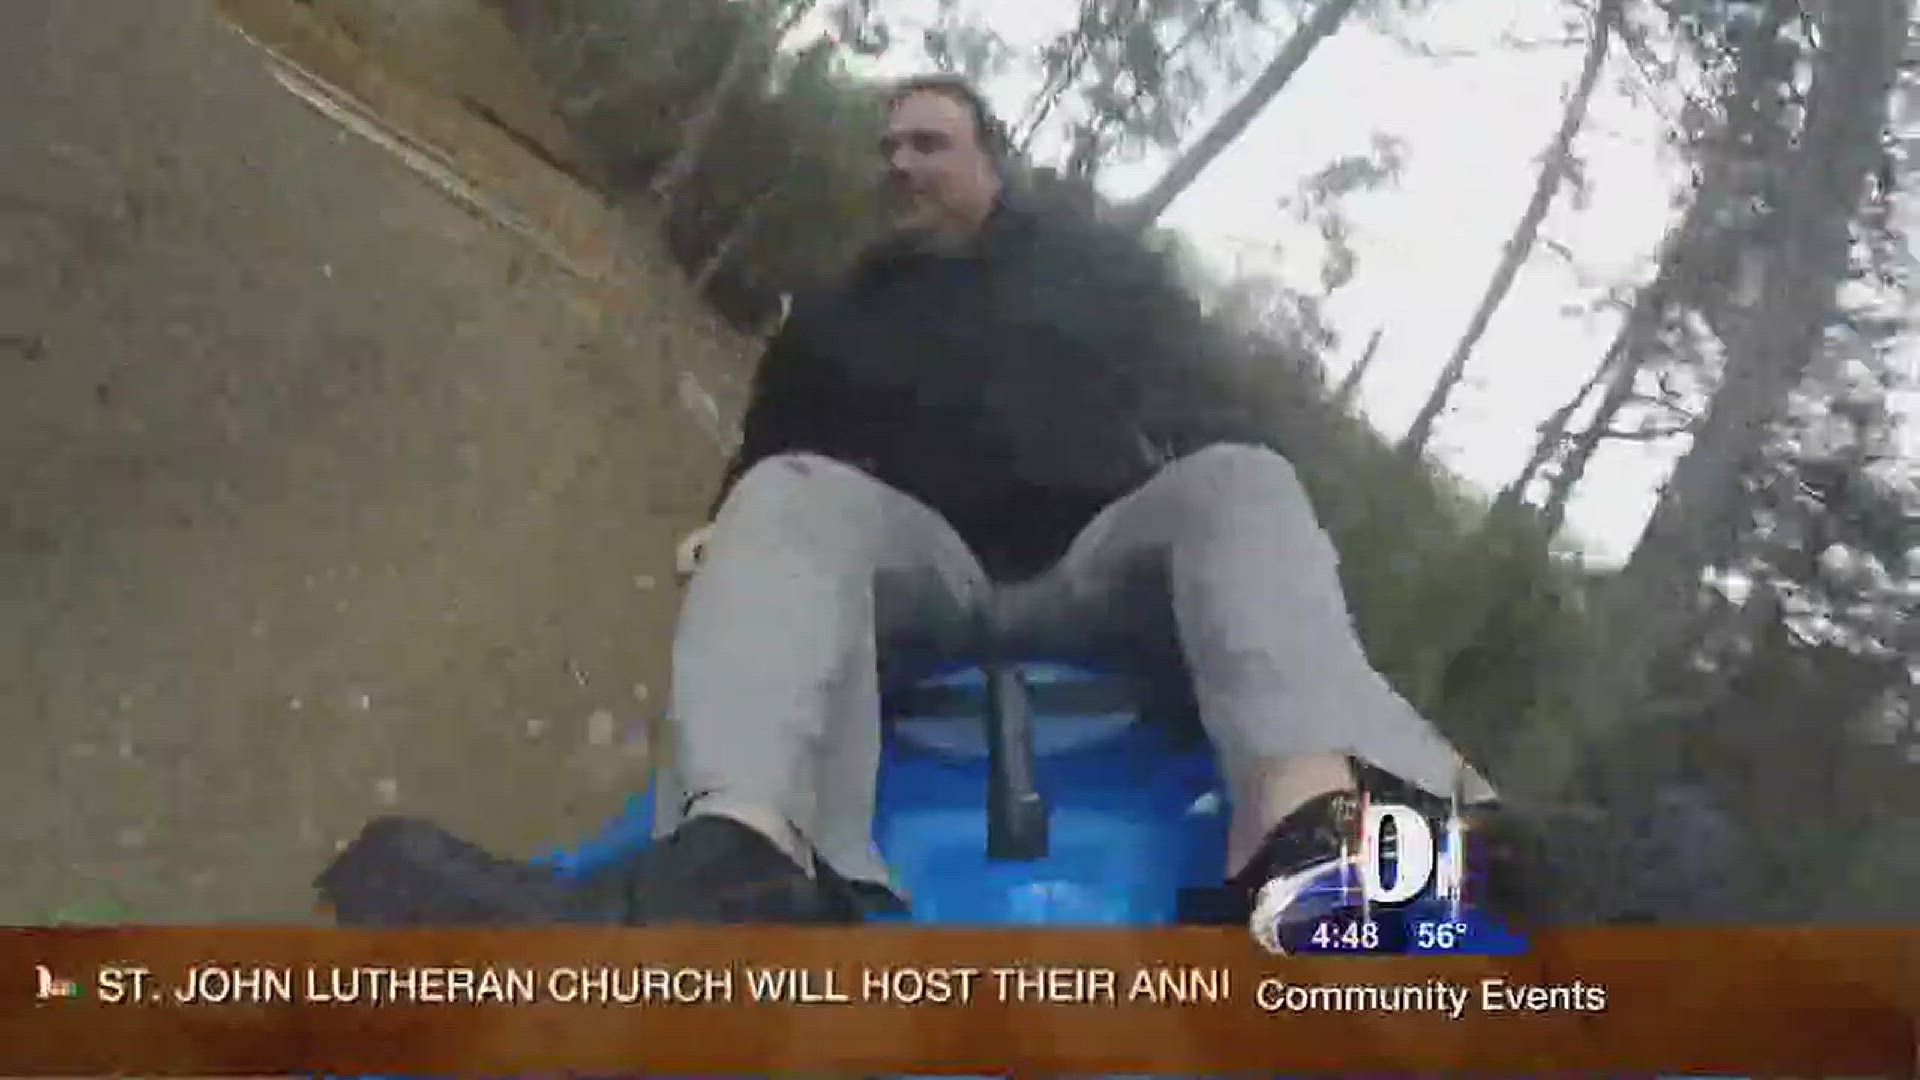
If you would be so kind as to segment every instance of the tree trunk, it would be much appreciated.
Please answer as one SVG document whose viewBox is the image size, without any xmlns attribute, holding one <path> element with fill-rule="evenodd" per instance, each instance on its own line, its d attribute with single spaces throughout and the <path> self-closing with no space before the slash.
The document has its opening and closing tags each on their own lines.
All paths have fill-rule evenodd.
<svg viewBox="0 0 1920 1080">
<path fill-rule="evenodd" d="M 1516 476 L 1497 496 L 1490 516 L 1501 517 L 1515 509 L 1525 501 L 1525 492 L 1547 463 L 1560 453 L 1569 438 L 1568 434 L 1574 414 L 1611 373 L 1620 356 L 1620 350 L 1617 342 L 1605 355 L 1585 384 L 1544 422 L 1538 430 L 1536 442 L 1528 460 Z"/>
<path fill-rule="evenodd" d="M 1556 472 L 1542 510 L 1543 525 L 1551 532 L 1557 532 L 1564 522 L 1567 506 L 1620 411 L 1632 400 L 1638 378 L 1652 355 L 1660 332 L 1672 310 L 1673 283 L 1669 275 L 1677 272 L 1677 261 L 1663 264 L 1662 274 L 1644 290 L 1613 343 L 1602 366 L 1606 374 L 1602 398 L 1587 426 L 1565 443 L 1562 465 Z"/>
<path fill-rule="evenodd" d="M 726 106 L 769 49 L 778 47 L 779 42 L 817 5 L 818 0 L 790 0 L 770 40 L 756 37 L 751 25 L 743 28 L 715 84 L 695 109 L 684 126 L 680 143 L 673 156 L 654 178 L 651 189 L 660 206 L 663 217 L 671 215 L 675 199 L 681 188 L 699 167 L 724 115 Z"/>
<path fill-rule="evenodd" d="M 1350 407 L 1357 396 L 1359 388 L 1368 370 L 1376 358 L 1385 332 L 1383 327 L 1374 331 L 1363 354 L 1346 375 L 1334 393 L 1334 401 L 1337 406 L 1343 409 Z"/>
<path fill-rule="evenodd" d="M 1613 25 L 1619 14 L 1622 0 L 1603 0 L 1592 18 L 1591 36 L 1579 76 L 1542 165 L 1532 196 L 1468 325 L 1398 449 L 1405 457 L 1418 458 L 1424 453 L 1453 390 L 1463 381 L 1470 358 L 1533 250 L 1540 229 L 1570 170 L 1573 143 L 1583 126 L 1608 50 Z"/>
<path fill-rule="evenodd" d="M 1777 213 L 1779 237 L 1765 275 L 1761 302 L 1728 341 L 1728 369 L 1687 454 L 1678 462 L 1626 567 L 1610 581 L 1598 607 L 1602 648 L 1585 675 L 1564 725 L 1534 725 L 1512 760 L 1507 794 L 1519 803 L 1538 804 L 1565 788 L 1581 752 L 1603 738 L 1611 727 L 1638 713 L 1655 659 L 1672 652 L 1689 621 L 1703 572 L 1731 550 L 1751 509 L 1745 481 L 1774 430 L 1787 395 L 1800 383 L 1819 343 L 1827 314 L 1848 271 L 1852 225 L 1865 181 L 1878 165 L 1895 71 L 1907 38 L 1911 0 L 1837 0 L 1819 8 L 1820 48 L 1802 136 L 1785 169 Z"/>
<path fill-rule="evenodd" d="M 1790 73 L 1770 49 L 1787 19 L 1787 5 L 1771 5 L 1747 52 L 1728 96 L 1725 129 L 1702 150 L 1706 157 L 1698 189 L 1681 222 L 1664 242 L 1654 279 L 1642 288 L 1595 375 L 1605 380 L 1605 393 L 1587 428 L 1569 440 L 1565 428 L 1592 385 L 1551 417 L 1526 468 L 1495 504 L 1502 509 L 1517 506 L 1535 473 L 1557 454 L 1565 455 L 1543 503 L 1542 520 L 1552 534 L 1563 525 L 1566 509 L 1620 411 L 1632 400 L 1638 378 L 1653 359 L 1661 331 L 1677 306 L 1697 310 L 1724 343 L 1731 344 L 1737 319 L 1729 307 L 1724 270 L 1739 247 L 1723 235 L 1722 216 L 1736 201 L 1756 195 L 1750 184 L 1759 160 L 1778 140 L 1768 136 L 1781 123 L 1774 87 Z"/>
<path fill-rule="evenodd" d="M 1721 253 L 1738 248 L 1718 234 L 1718 218 L 1734 193 L 1724 186 L 1735 178 L 1724 162 L 1710 170 L 1687 214 L 1667 243 L 1654 279 L 1642 289 L 1602 363 L 1605 379 L 1603 397 L 1588 425 L 1569 440 L 1563 429 L 1553 435 L 1554 444 L 1538 443 L 1529 471 L 1544 466 L 1543 452 L 1565 454 L 1542 507 L 1543 522 L 1554 532 L 1564 523 L 1566 509 L 1619 413 L 1632 401 L 1639 376 L 1649 365 L 1659 347 L 1659 334 L 1677 307 L 1697 311 L 1727 348 L 1733 346 L 1741 319 L 1734 310 L 1718 269 L 1730 263 Z M 1550 419 L 1549 426 L 1570 420 L 1573 403 Z M 1521 486 L 1531 477 L 1522 474 Z"/>
<path fill-rule="evenodd" d="M 1541 511 L 1542 525 L 1551 534 L 1556 534 L 1563 525 L 1570 502 L 1612 424 L 1613 420 L 1632 398 L 1638 377 L 1644 368 L 1651 351 L 1643 338 L 1659 330 L 1657 323 L 1648 327 L 1628 330 L 1612 357 L 1602 397 L 1591 422 L 1569 440 L 1561 466 L 1555 473 Z M 1650 308 L 1655 318 L 1664 316 L 1667 309 L 1663 303 Z"/>
<path fill-rule="evenodd" d="M 1790 177 L 1782 241 L 1767 266 L 1760 302 L 1728 343 L 1728 370 L 1690 450 L 1677 465 L 1618 585 L 1623 594 L 1644 594 L 1663 583 L 1689 581 L 1731 547 L 1729 539 L 1742 525 L 1744 479 L 1765 447 L 1789 393 L 1801 383 L 1817 351 L 1825 319 L 1847 274 L 1851 227 L 1865 182 L 1878 165 L 1895 68 L 1903 49 L 1911 0 L 1850 0 L 1832 5 L 1819 21 L 1827 43 L 1808 110 L 1807 129 Z"/>
<path fill-rule="evenodd" d="M 1247 129 L 1255 118 L 1290 81 L 1322 41 L 1335 32 L 1356 7 L 1358 0 L 1322 0 L 1245 93 L 1190 147 L 1179 156 L 1150 190 L 1123 210 L 1119 218 L 1130 227 L 1142 230 L 1152 225 L 1198 176 Z"/>
<path fill-rule="evenodd" d="M 1762 127 L 1778 121 L 1777 112 L 1755 106 L 1786 74 L 1771 54 L 1749 51 L 1724 99 L 1727 114 L 1722 130 L 1701 151 L 1706 161 L 1695 196 L 1680 221 L 1663 242 L 1653 279 L 1641 287 L 1616 336 L 1585 386 L 1554 413 L 1542 427 L 1528 463 L 1496 499 L 1486 518 L 1491 528 L 1514 519 L 1531 481 L 1557 456 L 1562 457 L 1536 524 L 1549 539 L 1562 528 L 1569 502 L 1620 411 L 1634 399 L 1638 378 L 1660 355 L 1661 333 L 1679 307 L 1698 311 L 1724 340 L 1731 340 L 1734 323 L 1719 279 L 1724 252 L 1733 248 L 1721 225 L 1723 213 L 1735 200 L 1754 194 L 1747 182 L 1756 172 L 1737 167 L 1772 144 Z M 1496 587 L 1474 611 L 1462 614 L 1444 670 L 1501 606 L 1516 599 Z M 1588 427 L 1570 439 L 1567 431 L 1581 406 L 1599 386 L 1605 389 Z M 1787 5 L 1773 5 L 1755 38 L 1766 43 L 1778 39 Z M 1630 43 L 1626 28 L 1615 22 L 1615 31 Z"/>
</svg>

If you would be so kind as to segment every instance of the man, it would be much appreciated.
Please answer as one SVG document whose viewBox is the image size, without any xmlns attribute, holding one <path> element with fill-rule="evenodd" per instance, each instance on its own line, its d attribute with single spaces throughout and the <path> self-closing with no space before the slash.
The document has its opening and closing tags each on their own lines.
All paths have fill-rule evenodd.
<svg viewBox="0 0 1920 1080">
<path fill-rule="evenodd" d="M 1083 216 L 1043 217 L 1003 184 L 1004 140 L 980 97 L 962 82 L 924 77 L 892 96 L 883 141 L 893 230 L 837 293 L 797 306 L 760 365 L 740 452 L 720 494 L 674 643 L 672 768 L 663 772 L 662 838 L 645 856 L 585 888 L 569 890 L 412 821 L 377 821 L 320 882 L 343 921 L 812 921 L 856 918 L 855 896 L 884 890 L 888 874 L 871 841 L 883 680 L 910 675 L 921 661 L 1001 648 L 1189 675 L 1202 720 L 1228 779 L 1234 813 L 1224 876 L 1232 913 L 1244 918 L 1254 892 L 1272 878 L 1322 867 L 1353 834 L 1358 759 L 1441 799 L 1462 782 L 1479 799 L 1488 787 L 1367 662 L 1341 595 L 1335 553 L 1289 463 L 1273 451 L 1229 438 L 1182 393 L 1207 361 L 1206 326 L 1192 300 L 1138 240 Z"/>
</svg>

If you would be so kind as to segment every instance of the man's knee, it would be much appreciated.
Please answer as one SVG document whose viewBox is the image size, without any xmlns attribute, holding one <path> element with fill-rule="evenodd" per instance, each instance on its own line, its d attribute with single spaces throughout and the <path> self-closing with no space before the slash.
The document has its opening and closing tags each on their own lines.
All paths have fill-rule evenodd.
<svg viewBox="0 0 1920 1080">
<path fill-rule="evenodd" d="M 761 459 L 740 476 L 722 507 L 741 502 L 786 498 L 795 493 L 811 495 L 822 485 L 845 480 L 840 474 L 846 470 L 845 466 L 824 456 L 808 452 L 791 452 L 774 455 Z"/>
<path fill-rule="evenodd" d="M 709 557 L 720 557 L 744 543 L 754 547 L 771 541 L 783 548 L 802 547 L 838 552 L 855 546 L 871 527 L 872 481 L 865 474 L 832 459 L 812 453 L 786 453 L 762 459 L 742 474 L 716 514 Z"/>
<path fill-rule="evenodd" d="M 863 486 L 873 482 L 865 475 L 833 459 L 806 451 L 773 455 L 759 461 L 740 476 L 716 514 L 716 522 L 743 516 L 777 523 L 823 517 L 846 517 L 849 503 L 861 501 Z"/>
<path fill-rule="evenodd" d="M 1196 511 L 1212 506 L 1234 506 L 1253 501 L 1270 508 L 1281 507 L 1310 510 L 1309 498 L 1290 460 L 1267 447 L 1237 443 L 1215 443 L 1167 465 L 1161 480 L 1176 485 L 1186 498 L 1194 502 Z"/>
</svg>

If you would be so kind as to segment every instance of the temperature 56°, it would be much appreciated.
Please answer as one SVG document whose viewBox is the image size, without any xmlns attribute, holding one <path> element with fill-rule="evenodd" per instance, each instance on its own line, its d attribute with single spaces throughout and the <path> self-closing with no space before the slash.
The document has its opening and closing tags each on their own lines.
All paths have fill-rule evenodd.
<svg viewBox="0 0 1920 1080">
<path fill-rule="evenodd" d="M 1467 923 L 1454 921 L 1423 921 L 1415 923 L 1414 946 L 1421 950 L 1450 950 L 1458 947 L 1467 936 L 1469 928 Z"/>
</svg>

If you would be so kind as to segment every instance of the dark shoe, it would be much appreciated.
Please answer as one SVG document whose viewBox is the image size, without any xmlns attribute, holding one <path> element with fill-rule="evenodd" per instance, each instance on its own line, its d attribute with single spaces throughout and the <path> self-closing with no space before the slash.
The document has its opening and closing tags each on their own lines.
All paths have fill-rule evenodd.
<svg viewBox="0 0 1920 1080">
<path fill-rule="evenodd" d="M 1284 927 L 1301 926 L 1358 906 L 1348 894 L 1345 857 L 1355 849 L 1359 833 L 1359 795 L 1354 792 L 1336 792 L 1318 797 L 1296 809 L 1271 830 L 1247 866 L 1217 889 L 1190 890 L 1182 895 L 1180 921 L 1190 923 L 1251 925 L 1256 906 L 1265 897 L 1271 910 L 1262 914 Z"/>
<path fill-rule="evenodd" d="M 724 817 L 696 817 L 625 865 L 578 884 L 564 882 L 542 868 L 493 856 L 428 822 L 390 817 L 372 822 L 317 880 L 316 887 L 341 926 L 403 926 L 704 923 L 758 922 L 775 923 L 854 922 L 859 916 L 845 882 L 822 865 L 812 878 L 759 832 Z"/>
<path fill-rule="evenodd" d="M 620 923 L 624 915 L 613 898 L 577 892 L 540 867 L 498 858 L 427 821 L 408 818 L 384 818 L 372 821 L 317 879 L 315 888 L 339 925 L 355 927 L 530 925 L 565 923 Z"/>
<path fill-rule="evenodd" d="M 819 859 L 811 876 L 762 833 L 730 818 L 708 814 L 690 819 L 639 857 L 612 885 L 624 896 L 631 922 L 647 925 L 683 923 L 710 924 L 747 923 L 806 924 L 861 922 L 861 908 L 852 886 Z"/>
<path fill-rule="evenodd" d="M 1352 951 L 1357 943 L 1369 951 L 1395 951 L 1406 944 L 1410 921 L 1456 918 L 1463 908 L 1487 916 L 1509 930 L 1535 918 L 1534 900 L 1542 895 L 1538 852 L 1514 817 L 1494 802 L 1459 808 L 1459 833 L 1465 857 L 1455 888 L 1443 897 L 1430 892 L 1390 907 L 1368 904 L 1359 884 L 1360 847 L 1353 795 L 1340 794 L 1314 799 L 1276 827 L 1250 867 L 1232 883 L 1236 891 L 1250 897 L 1247 922 L 1264 943 L 1287 950 Z M 1451 802 L 1423 794 L 1395 799 L 1425 818 L 1436 842 L 1445 843 L 1456 811 Z M 1397 844 L 1389 833 L 1381 847 L 1384 864 L 1394 866 Z M 1372 925 L 1358 933 L 1378 945 L 1343 938 L 1354 921 Z"/>
<path fill-rule="evenodd" d="M 1448 901 L 1428 899 L 1391 907 L 1368 905 L 1360 888 L 1359 858 L 1363 857 L 1360 832 L 1361 799 L 1356 791 L 1325 794 L 1299 807 L 1270 832 L 1248 866 L 1218 890 L 1200 890 L 1183 897 L 1182 922 L 1245 924 L 1266 946 L 1283 951 L 1393 951 L 1403 945 L 1406 917 Z M 1483 804 L 1461 810 L 1466 852 L 1462 889 L 1466 903 L 1509 925 L 1530 915 L 1529 899 L 1537 893 L 1531 846 L 1497 805 Z M 1449 801 L 1397 784 L 1381 795 L 1368 783 L 1368 799 L 1410 806 L 1427 820 L 1436 839 L 1445 836 L 1454 809 Z M 1382 853 L 1390 866 L 1396 852 L 1391 833 Z"/>
<path fill-rule="evenodd" d="M 854 903 L 864 920 L 877 919 L 895 919 L 910 916 L 912 907 L 889 887 L 877 883 L 856 881 L 849 884 Z"/>
<path fill-rule="evenodd" d="M 1335 792 L 1313 799 L 1291 813 L 1270 831 L 1248 866 L 1227 883 L 1230 890 L 1243 899 L 1248 928 L 1263 946 L 1275 952 L 1296 952 L 1311 948 L 1380 951 L 1394 944 L 1382 938 L 1386 913 L 1367 910 L 1360 891 L 1355 859 L 1359 851 L 1361 798 L 1356 792 Z"/>
<path fill-rule="evenodd" d="M 1432 794 L 1356 758 L 1352 764 L 1370 801 L 1408 805 L 1428 819 L 1436 837 L 1443 835 L 1450 818 L 1457 812 L 1461 819 L 1466 850 L 1463 889 L 1465 903 L 1509 926 L 1536 920 L 1543 912 L 1544 899 L 1551 890 L 1546 852 L 1539 834 L 1516 813 L 1495 800 L 1457 806 L 1452 800 Z"/>
</svg>

